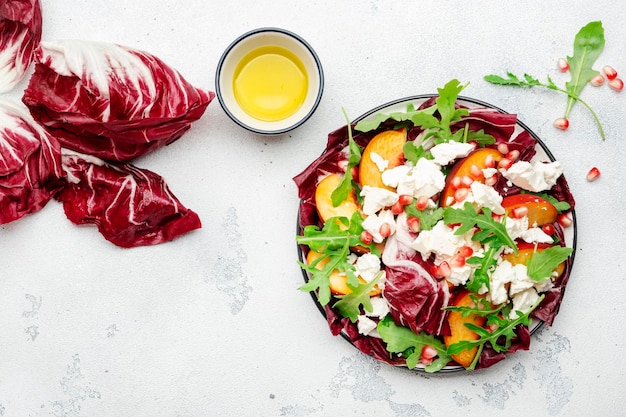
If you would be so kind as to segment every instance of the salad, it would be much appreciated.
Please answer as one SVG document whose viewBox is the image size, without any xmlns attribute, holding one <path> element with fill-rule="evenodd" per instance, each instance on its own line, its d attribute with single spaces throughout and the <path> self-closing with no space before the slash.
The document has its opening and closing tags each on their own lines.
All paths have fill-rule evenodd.
<svg viewBox="0 0 626 417">
<path fill-rule="evenodd" d="M 410 100 L 404 110 L 378 113 L 329 133 L 326 150 L 295 178 L 301 200 L 298 216 L 299 227 L 297 239 L 306 283 L 299 289 L 312 293 L 335 336 L 341 334 L 361 351 L 386 363 L 433 372 L 452 369 L 476 369 L 489 367 L 515 351 L 529 349 L 531 331 L 543 323 L 551 325 L 558 312 L 573 263 L 573 211 L 575 203 L 564 178 L 562 165 L 541 149 L 541 142 L 518 122 L 516 115 L 458 97 L 465 86 L 452 79 L 433 96 L 426 97 L 417 108 Z"/>
</svg>

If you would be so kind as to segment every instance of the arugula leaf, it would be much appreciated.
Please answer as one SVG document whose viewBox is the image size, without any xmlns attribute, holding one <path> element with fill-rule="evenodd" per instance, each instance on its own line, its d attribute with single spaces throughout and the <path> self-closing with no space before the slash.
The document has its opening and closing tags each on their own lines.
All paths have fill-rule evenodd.
<svg viewBox="0 0 626 417">
<path fill-rule="evenodd" d="M 528 261 L 527 264 L 527 274 L 533 281 L 541 282 L 551 278 L 552 273 L 557 266 L 566 260 L 567 260 L 573 251 L 571 247 L 553 246 L 540 251 L 535 251 Z"/>
<path fill-rule="evenodd" d="M 388 114 L 380 113 L 375 114 L 373 118 L 359 121 L 355 126 L 355 130 L 363 132 L 371 131 L 376 129 L 383 123 L 388 120 L 393 120 L 400 122 L 410 121 L 415 115 L 420 113 L 432 115 L 436 110 L 436 106 L 431 106 L 427 108 L 419 110 L 416 110 L 412 103 L 408 103 L 406 112 L 393 112 Z"/>
<path fill-rule="evenodd" d="M 344 108 L 343 112 L 347 122 L 348 131 L 349 147 L 350 154 L 346 171 L 342 180 L 338 187 L 331 193 L 331 200 L 334 207 L 338 206 L 347 199 L 349 194 L 353 188 L 353 181 L 352 168 L 357 167 L 361 159 L 361 148 L 356 143 L 353 138 L 351 124 Z"/>
<path fill-rule="evenodd" d="M 551 195 L 544 193 L 538 193 L 530 192 L 522 189 L 522 193 L 535 195 L 548 201 L 556 208 L 559 213 L 569 210 L 572 207 L 569 203 L 562 201 L 557 200 L 556 198 Z"/>
<path fill-rule="evenodd" d="M 566 83 L 565 88 L 558 87 L 551 78 L 547 76 L 547 81 L 543 82 L 533 76 L 526 74 L 521 78 L 508 71 L 505 77 L 493 74 L 487 75 L 483 78 L 488 82 L 499 85 L 522 87 L 542 87 L 566 94 L 568 99 L 564 117 L 568 117 L 574 103 L 578 102 L 585 106 L 593 117 L 598 127 L 602 140 L 606 139 L 605 132 L 597 114 L 587 102 L 580 98 L 581 91 L 598 72 L 591 67 L 600 54 L 604 46 L 604 32 L 601 21 L 595 21 L 588 24 L 577 33 L 574 42 L 574 55 L 566 57 L 570 66 L 571 80 Z"/>
<path fill-rule="evenodd" d="M 490 289 L 490 275 L 496 267 L 498 259 L 497 256 L 498 250 L 503 246 L 497 242 L 493 242 L 486 251 L 483 256 L 472 256 L 466 260 L 467 264 L 472 265 L 479 265 L 474 271 L 471 278 L 467 281 L 466 286 L 470 292 L 479 293 L 483 288 Z"/>
<path fill-rule="evenodd" d="M 419 159 L 424 158 L 433 160 L 434 158 L 429 151 L 426 151 L 422 145 L 416 145 L 415 141 L 407 141 L 403 147 L 403 151 L 405 159 L 413 163 L 415 166 L 419 160 Z"/>
<path fill-rule="evenodd" d="M 420 221 L 420 230 L 431 230 L 436 225 L 438 221 L 442 219 L 444 215 L 444 209 L 440 207 L 432 209 L 419 210 L 414 204 L 409 204 L 405 206 L 405 211 L 408 216 L 412 216 L 417 217 Z"/>
<path fill-rule="evenodd" d="M 514 319 L 509 319 L 507 314 L 493 314 L 488 316 L 486 324 L 490 327 L 496 327 L 491 331 L 471 323 L 465 323 L 466 327 L 476 333 L 480 337 L 476 340 L 463 340 L 448 346 L 447 353 L 450 355 L 458 354 L 465 350 L 469 350 L 477 346 L 479 347 L 479 351 L 468 369 L 474 369 L 478 361 L 481 352 L 485 344 L 489 343 L 493 350 L 498 353 L 507 351 L 510 347 L 512 343 L 512 339 L 517 336 L 515 332 L 516 327 L 520 325 L 529 326 L 532 322 L 529 316 L 532 311 L 543 301 L 545 295 L 541 295 L 529 310 L 524 313 L 518 311 L 518 317 Z M 509 304 L 503 311 L 511 308 Z M 480 312 L 480 308 L 475 308 L 476 312 Z"/>
<path fill-rule="evenodd" d="M 469 306 L 455 306 L 451 305 L 444 307 L 445 310 L 458 312 L 461 313 L 462 317 L 467 317 L 471 315 L 486 316 L 495 315 L 499 313 L 505 308 L 506 304 L 502 304 L 496 307 L 497 308 L 492 308 L 491 303 L 484 298 L 476 296 L 474 293 L 470 293 L 470 298 L 472 301 L 473 305 Z"/>
<path fill-rule="evenodd" d="M 409 328 L 396 325 L 389 315 L 379 322 L 377 329 L 378 333 L 386 344 L 386 349 L 392 353 L 402 353 L 406 358 L 407 367 L 411 369 L 415 368 L 421 358 L 421 353 L 424 346 L 432 346 L 437 352 L 437 358 L 430 364 L 425 367 L 425 372 L 436 372 L 440 370 L 450 362 L 451 358 L 447 353 L 445 345 L 434 336 L 423 332 L 418 335 L 413 332 Z"/>
<path fill-rule="evenodd" d="M 341 316 L 349 318 L 353 323 L 357 321 L 358 317 L 361 313 L 361 305 L 366 311 L 373 312 L 371 301 L 370 293 L 379 280 L 383 273 L 381 270 L 370 282 L 359 284 L 358 281 L 356 286 L 348 284 L 352 291 L 351 293 L 345 295 L 337 296 L 339 299 L 333 306 L 340 314 Z"/>
</svg>

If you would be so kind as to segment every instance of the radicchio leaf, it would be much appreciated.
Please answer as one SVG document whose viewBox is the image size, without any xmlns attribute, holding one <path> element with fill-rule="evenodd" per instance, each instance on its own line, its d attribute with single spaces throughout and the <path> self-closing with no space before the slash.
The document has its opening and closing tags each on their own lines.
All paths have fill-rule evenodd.
<svg viewBox="0 0 626 417">
<path fill-rule="evenodd" d="M 64 173 L 61 167 L 61 149 L 60 144 L 32 119 L 26 108 L 8 101 L 0 101 L 0 224 L 5 224 L 18 219 L 29 213 L 33 213 L 43 208 L 52 197 L 64 184 Z"/>
<path fill-rule="evenodd" d="M 200 118 L 214 97 L 214 93 L 196 88 L 184 79 L 181 74 L 151 54 L 115 44 L 66 40 L 57 42 L 42 42 L 36 53 L 35 71 L 24 93 L 23 101 L 30 109 L 33 116 L 58 138 L 63 147 L 111 161 L 128 161 L 176 140 L 191 127 L 191 123 Z"/>
<path fill-rule="evenodd" d="M 34 50 L 39 44 L 42 34 L 42 16 L 39 0 L 3 0 L 0 4 L 0 93 L 7 92 L 22 80 L 33 59 Z"/>
<path fill-rule="evenodd" d="M 68 184 L 55 198 L 62 202 L 67 218 L 75 224 L 95 224 L 106 239 L 118 246 L 126 248 L 164 243 L 188 232 L 201 227 L 200 219 L 196 213 L 184 207 L 172 193 L 162 177 L 150 171 L 136 167 L 130 164 L 117 164 L 109 163 L 94 157 L 73 152 L 63 149 L 63 167 L 67 172 Z"/>
</svg>

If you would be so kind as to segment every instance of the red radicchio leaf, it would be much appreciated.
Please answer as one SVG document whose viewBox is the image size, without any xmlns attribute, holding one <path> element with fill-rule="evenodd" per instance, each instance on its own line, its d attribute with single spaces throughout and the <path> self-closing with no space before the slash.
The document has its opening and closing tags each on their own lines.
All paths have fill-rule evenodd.
<svg viewBox="0 0 626 417">
<path fill-rule="evenodd" d="M 60 144 L 32 119 L 26 108 L 6 101 L 0 101 L 0 224 L 5 224 L 18 219 L 29 213 L 33 213 L 43 208 L 52 197 L 64 184 L 63 178 L 64 174 L 61 164 L 61 151 Z"/>
<path fill-rule="evenodd" d="M 193 87 L 176 71 L 151 54 L 115 44 L 74 41 L 42 42 L 36 53 L 35 71 L 24 93 L 23 100 L 35 118 L 59 139 L 63 147 L 111 161 L 128 161 L 176 140 L 191 127 L 191 123 L 201 117 L 216 94 Z"/>
<path fill-rule="evenodd" d="M 95 224 L 106 239 L 118 246 L 126 248 L 164 243 L 188 232 L 201 227 L 200 219 L 196 213 L 184 207 L 172 193 L 162 177 L 150 171 L 127 164 L 112 164 L 90 156 L 64 151 L 63 158 L 63 166 L 67 173 L 69 183 L 55 198 L 63 204 L 66 215 L 74 224 Z"/>
<path fill-rule="evenodd" d="M 24 76 L 33 59 L 34 50 L 39 44 L 42 34 L 42 16 L 39 0 L 3 0 L 0 4 L 0 94 L 12 89 Z"/>
</svg>

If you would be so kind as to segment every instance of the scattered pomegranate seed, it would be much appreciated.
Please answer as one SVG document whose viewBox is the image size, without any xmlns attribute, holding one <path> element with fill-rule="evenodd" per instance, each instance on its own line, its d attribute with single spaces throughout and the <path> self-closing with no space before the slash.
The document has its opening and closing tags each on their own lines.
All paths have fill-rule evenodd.
<svg viewBox="0 0 626 417">
<path fill-rule="evenodd" d="M 483 177 L 483 173 L 480 167 L 479 168 L 476 164 L 472 164 L 470 168 L 470 173 L 472 177 L 476 179 L 480 179 Z"/>
<path fill-rule="evenodd" d="M 518 159 L 520 155 L 520 151 L 518 150 L 510 150 L 505 156 L 506 158 L 511 160 L 514 161 Z"/>
<path fill-rule="evenodd" d="M 399 196 L 399 200 L 397 201 L 401 202 L 399 203 L 405 206 L 409 204 L 413 201 L 413 196 L 407 194 L 403 194 Z"/>
<path fill-rule="evenodd" d="M 466 258 L 467 258 L 473 255 L 473 248 L 469 247 L 471 246 L 464 245 L 458 249 L 458 254 Z"/>
<path fill-rule="evenodd" d="M 462 177 L 461 182 L 462 186 L 466 187 L 470 187 L 471 185 L 474 181 L 470 176 L 466 175 Z"/>
<path fill-rule="evenodd" d="M 425 345 L 422 349 L 421 356 L 421 358 L 427 360 L 431 360 L 437 356 L 437 350 L 433 347 L 429 345 Z"/>
<path fill-rule="evenodd" d="M 358 182 L 359 180 L 360 171 L 358 167 L 357 166 L 353 166 L 355 167 L 352 167 L 351 172 L 353 180 Z"/>
<path fill-rule="evenodd" d="M 567 118 L 561 117 L 563 118 L 557 118 L 553 123 L 555 127 L 561 130 L 567 130 L 569 126 L 569 121 Z"/>
<path fill-rule="evenodd" d="M 418 233 L 419 232 L 421 227 L 419 218 L 414 216 L 411 216 L 407 218 L 407 224 L 410 230 L 416 233 Z"/>
<path fill-rule="evenodd" d="M 542 231 L 548 235 L 553 235 L 555 232 L 556 231 L 554 225 L 549 223 L 542 226 Z"/>
<path fill-rule="evenodd" d="M 497 214 L 492 213 L 492 217 L 496 222 L 501 223 L 502 221 L 503 215 Z"/>
<path fill-rule="evenodd" d="M 623 90 L 624 84 L 623 80 L 620 78 L 616 78 L 614 79 L 609 81 L 608 83 L 609 87 L 615 91 L 619 92 Z"/>
<path fill-rule="evenodd" d="M 567 60 L 563 58 L 559 58 L 557 64 L 558 67 L 561 72 L 566 72 L 568 71 L 570 67 L 568 62 Z"/>
<path fill-rule="evenodd" d="M 423 210 L 427 208 L 429 199 L 425 196 L 420 196 L 417 201 L 416 206 L 417 209 L 419 210 Z"/>
<path fill-rule="evenodd" d="M 512 217 L 516 219 L 521 219 L 528 214 L 528 207 L 526 206 L 520 206 L 512 209 L 511 212 Z"/>
<path fill-rule="evenodd" d="M 490 186 L 494 186 L 497 182 L 498 180 L 496 176 L 495 175 L 485 179 L 484 184 Z"/>
<path fill-rule="evenodd" d="M 459 188 L 461 185 L 461 178 L 460 176 L 456 176 L 452 178 L 451 185 L 454 190 L 455 189 Z"/>
<path fill-rule="evenodd" d="M 607 65 L 603 67 L 603 71 L 608 79 L 611 80 L 616 79 L 616 78 L 618 74 L 616 70 L 612 67 L 608 65 Z"/>
<path fill-rule="evenodd" d="M 391 207 L 391 210 L 394 215 L 398 215 L 402 213 L 404 211 L 404 207 L 400 202 L 398 199 Z"/>
<path fill-rule="evenodd" d="M 493 156 L 494 155 L 488 154 L 485 159 L 484 164 L 486 168 L 495 168 L 495 160 Z"/>
<path fill-rule="evenodd" d="M 598 168 L 596 167 L 594 167 L 590 169 L 586 177 L 587 181 L 591 182 L 597 180 L 600 176 L 600 172 Z"/>
<path fill-rule="evenodd" d="M 572 225 L 573 221 L 571 217 L 566 213 L 561 213 L 557 218 L 557 222 L 563 227 L 568 227 Z"/>
<path fill-rule="evenodd" d="M 362 242 L 367 245 L 372 243 L 373 239 L 373 235 L 369 232 L 365 230 L 361 232 L 360 238 L 361 242 Z"/>
<path fill-rule="evenodd" d="M 383 238 L 386 238 L 390 236 L 391 234 L 391 227 L 388 223 L 384 223 L 380 226 L 379 233 Z"/>
<path fill-rule="evenodd" d="M 433 265 L 431 268 L 431 273 L 435 278 L 440 279 L 450 277 L 452 271 L 450 265 L 445 261 L 444 260 L 441 264 L 437 265 Z"/>
<path fill-rule="evenodd" d="M 600 74 L 595 75 L 597 76 L 592 77 L 591 81 L 590 79 L 590 84 L 593 86 L 598 87 L 604 84 L 605 80 L 603 76 Z"/>
<path fill-rule="evenodd" d="M 498 166 L 499 168 L 508 169 L 513 165 L 513 161 L 507 158 L 503 158 L 498 162 Z"/>
<path fill-rule="evenodd" d="M 509 151 L 508 145 L 505 143 L 501 143 L 499 144 L 498 144 L 497 148 L 500 153 L 504 155 L 508 153 Z"/>
<path fill-rule="evenodd" d="M 460 188 L 456 190 L 455 191 L 454 196 L 454 200 L 457 202 L 461 202 L 465 200 L 467 197 L 469 193 L 469 192 L 468 188 Z"/>
<path fill-rule="evenodd" d="M 460 268 L 466 265 L 466 258 L 459 254 L 455 256 L 450 259 L 450 266 L 456 268 Z"/>
</svg>

